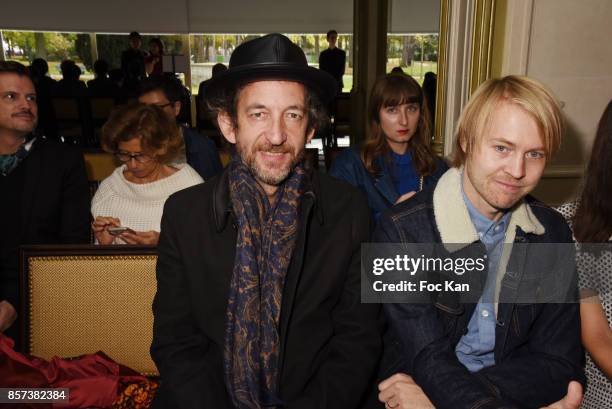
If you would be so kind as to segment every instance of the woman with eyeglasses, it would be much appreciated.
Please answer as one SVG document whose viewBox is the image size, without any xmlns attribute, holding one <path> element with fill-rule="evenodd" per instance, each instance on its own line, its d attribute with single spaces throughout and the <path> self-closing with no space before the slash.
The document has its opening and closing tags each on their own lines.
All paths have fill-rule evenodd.
<svg viewBox="0 0 612 409">
<path fill-rule="evenodd" d="M 129 244 L 156 245 L 159 238 L 160 225 L 164 202 L 172 193 L 203 182 L 198 173 L 188 165 L 175 163 L 184 148 L 181 134 L 175 122 L 170 120 L 160 107 L 136 103 L 114 111 L 102 130 L 101 144 L 104 150 L 114 154 L 122 164 L 107 178 L 101 184 L 92 201 L 93 229 L 97 244 Z"/>
</svg>

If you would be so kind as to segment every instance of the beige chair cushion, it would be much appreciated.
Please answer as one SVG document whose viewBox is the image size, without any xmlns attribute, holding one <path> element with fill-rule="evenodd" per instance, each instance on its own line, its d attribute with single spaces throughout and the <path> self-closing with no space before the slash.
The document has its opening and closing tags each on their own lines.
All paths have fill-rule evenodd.
<svg viewBox="0 0 612 409">
<path fill-rule="evenodd" d="M 155 269 L 156 255 L 129 255 L 121 256 L 104 256 L 81 256 L 33 257 L 29 258 L 30 329 L 30 353 L 48 360 L 54 356 L 69 357 L 102 351 L 114 360 L 143 374 L 154 375 L 158 373 L 149 353 L 152 336 L 152 302 L 156 289 Z"/>
</svg>

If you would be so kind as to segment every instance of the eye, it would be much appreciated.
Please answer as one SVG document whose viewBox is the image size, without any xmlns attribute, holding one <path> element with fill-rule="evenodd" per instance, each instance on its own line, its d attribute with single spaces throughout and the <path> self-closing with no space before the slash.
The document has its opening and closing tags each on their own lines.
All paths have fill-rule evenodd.
<svg viewBox="0 0 612 409">
<path fill-rule="evenodd" d="M 388 113 L 396 113 L 397 111 L 397 106 L 391 106 L 389 107 L 388 107 L 384 110 Z"/>
<path fill-rule="evenodd" d="M 28 95 L 26 98 L 27 101 L 32 102 L 36 102 L 37 100 L 37 99 L 36 95 Z"/>
<path fill-rule="evenodd" d="M 414 113 L 419 111 L 419 106 L 415 104 L 413 104 L 408 106 L 408 111 Z"/>
<path fill-rule="evenodd" d="M 303 115 L 297 112 L 288 112 L 287 115 L 288 118 L 294 120 L 301 120 L 303 117 Z"/>
<path fill-rule="evenodd" d="M 16 96 L 15 93 L 9 92 L 4 95 L 4 98 L 10 100 L 14 100 Z"/>
<path fill-rule="evenodd" d="M 495 151 L 500 153 L 504 153 L 508 152 L 508 148 L 504 146 L 500 145 L 493 146 Z"/>
<path fill-rule="evenodd" d="M 251 112 L 253 113 L 249 114 L 250 117 L 258 120 L 263 119 L 265 116 L 265 112 L 261 111 L 257 111 L 255 112 Z"/>
<path fill-rule="evenodd" d="M 538 151 L 531 151 L 527 153 L 527 157 L 530 159 L 540 159 L 545 157 L 545 156 L 544 152 Z"/>
</svg>

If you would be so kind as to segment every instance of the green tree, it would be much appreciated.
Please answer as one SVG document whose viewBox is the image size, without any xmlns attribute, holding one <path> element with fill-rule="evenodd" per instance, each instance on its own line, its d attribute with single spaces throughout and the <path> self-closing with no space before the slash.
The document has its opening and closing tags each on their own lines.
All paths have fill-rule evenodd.
<svg viewBox="0 0 612 409">
<path fill-rule="evenodd" d="M 64 60 L 76 57 L 75 46 L 76 34 L 54 33 L 44 33 L 44 34 L 48 57 L 51 60 Z"/>
<path fill-rule="evenodd" d="M 91 52 L 91 43 L 90 38 L 88 34 L 78 34 L 75 43 L 75 53 L 83 63 L 87 69 L 87 70 L 92 71 L 93 67 L 93 64 Z"/>
<path fill-rule="evenodd" d="M 8 45 L 7 53 L 7 57 L 11 58 L 16 55 L 17 47 L 24 51 L 24 57 L 31 61 L 34 57 L 35 51 L 35 37 L 33 32 L 7 31 L 3 31 L 3 36 Z"/>
</svg>

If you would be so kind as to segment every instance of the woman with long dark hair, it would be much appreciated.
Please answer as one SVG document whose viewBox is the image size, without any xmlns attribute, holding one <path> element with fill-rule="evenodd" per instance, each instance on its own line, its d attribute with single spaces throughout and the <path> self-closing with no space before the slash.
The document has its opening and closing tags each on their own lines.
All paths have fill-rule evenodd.
<svg viewBox="0 0 612 409">
<path fill-rule="evenodd" d="M 371 92 L 368 113 L 368 121 L 369 127 L 366 141 L 360 149 L 348 149 L 335 160 L 330 170 L 331 175 L 348 182 L 364 191 L 376 220 L 385 209 L 410 197 L 415 193 L 435 183 L 447 169 L 447 165 L 433 154 L 430 141 L 432 135 L 426 99 L 420 85 L 410 76 L 403 74 L 387 74 L 376 81 Z"/>
<path fill-rule="evenodd" d="M 612 322 L 612 253 L 609 246 L 602 247 L 601 243 L 610 243 L 612 237 L 612 101 L 610 101 L 600 120 L 585 178 L 582 193 L 576 202 L 565 204 L 558 209 L 566 218 L 572 228 L 576 242 L 587 245 L 579 246 L 578 270 L 581 293 L 581 332 L 583 344 L 587 352 L 585 372 L 587 376 L 588 384 L 581 408 L 595 408 L 612 407 L 612 330 L 610 326 Z M 588 243 L 600 243 L 592 247 L 594 251 L 590 251 Z"/>
</svg>

